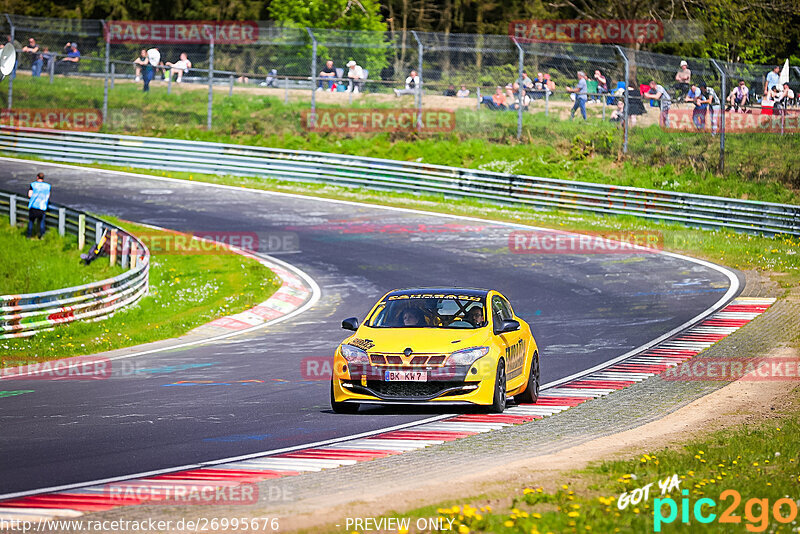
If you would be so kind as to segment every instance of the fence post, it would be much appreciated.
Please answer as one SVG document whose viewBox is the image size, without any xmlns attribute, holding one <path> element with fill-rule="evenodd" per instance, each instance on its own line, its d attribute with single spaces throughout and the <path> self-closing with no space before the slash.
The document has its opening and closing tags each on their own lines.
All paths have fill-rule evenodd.
<svg viewBox="0 0 800 534">
<path fill-rule="evenodd" d="M 134 269 L 137 265 L 138 255 L 138 246 L 137 242 L 132 240 L 130 250 L 130 267 Z"/>
<path fill-rule="evenodd" d="M 423 78 L 423 68 L 424 48 L 422 42 L 419 38 L 416 31 L 411 30 L 411 33 L 415 39 L 418 45 L 418 69 L 419 85 L 416 89 L 415 101 L 418 111 L 417 128 L 421 130 L 423 125 L 422 114 L 422 100 Z"/>
<path fill-rule="evenodd" d="M 81 250 L 85 247 L 85 233 L 86 227 L 85 214 L 79 214 L 78 221 L 78 249 Z"/>
<path fill-rule="evenodd" d="M 123 238 L 122 244 L 121 267 L 124 269 L 128 267 L 130 255 L 130 246 L 131 240 L 130 236 L 126 235 Z"/>
<path fill-rule="evenodd" d="M 234 76 L 235 75 L 231 74 L 229 76 L 229 96 L 230 98 L 233 94 L 234 84 Z"/>
<path fill-rule="evenodd" d="M 316 124 L 316 98 L 317 78 L 316 80 L 317 72 L 317 48 L 318 44 L 315 36 L 313 32 L 310 28 L 306 27 L 307 32 L 312 41 L 312 52 L 311 75 L 312 86 L 311 91 L 311 110 L 310 119 L 307 126 L 310 128 L 314 128 Z M 286 97 L 288 100 L 288 81 L 287 84 L 287 92 Z M 352 91 L 351 94 L 351 99 L 352 97 Z"/>
<path fill-rule="evenodd" d="M 284 95 L 284 104 L 288 106 L 289 100 L 289 87 L 288 76 L 284 76 L 284 90 L 285 88 Z"/>
<path fill-rule="evenodd" d="M 517 139 L 520 140 L 522 135 L 523 111 L 523 99 L 524 91 L 523 84 L 524 56 L 523 48 L 519 44 L 516 38 L 512 36 L 512 40 L 517 48 L 519 53 L 518 78 L 519 91 L 518 92 L 518 114 L 517 135 Z"/>
<path fill-rule="evenodd" d="M 66 208 L 58 208 L 58 232 L 60 236 L 65 236 L 66 212 Z"/>
<path fill-rule="evenodd" d="M 11 110 L 13 103 L 13 83 L 16 72 L 17 67 L 16 63 L 11 75 L 8 78 L 8 85 L 7 108 Z M 13 42 L 15 38 L 15 27 L 11 18 L 9 14 L 6 13 L 5 16 L 7 20 L 10 27 L 10 31 L 11 41 Z M 18 58 L 19 51 L 15 52 Z"/>
<path fill-rule="evenodd" d="M 171 68 L 168 72 L 168 78 L 167 93 L 168 95 L 171 94 L 172 76 Z"/>
<path fill-rule="evenodd" d="M 627 154 L 628 146 L 629 124 L 629 61 L 623 50 L 619 45 L 615 45 L 615 47 L 622 58 L 625 66 L 624 80 L 625 84 L 624 95 L 624 105 L 623 128 L 624 134 L 623 149 L 623 153 Z"/>
<path fill-rule="evenodd" d="M 102 236 L 103 230 L 103 223 L 99 221 L 98 220 L 95 224 L 95 244 L 99 243 Z"/>
<path fill-rule="evenodd" d="M 116 228 L 112 228 L 110 233 L 109 254 L 109 263 L 112 267 L 115 265 L 117 257 L 117 252 L 118 236 Z"/>
<path fill-rule="evenodd" d="M 214 69 L 214 44 L 213 33 L 212 31 L 209 46 L 209 58 L 208 81 L 208 97 L 207 120 L 207 130 L 211 130 L 212 126 L 213 106 L 213 91 Z"/>
<path fill-rule="evenodd" d="M 480 105 L 482 100 L 481 98 L 481 94 L 480 87 L 479 85 L 476 89 L 477 102 L 476 111 L 480 111 Z"/>
<path fill-rule="evenodd" d="M 54 76 L 56 57 L 54 56 L 50 58 L 48 69 L 49 73 L 49 84 L 53 84 L 54 80 Z"/>
<path fill-rule="evenodd" d="M 101 21 L 103 29 L 105 44 L 104 71 L 104 92 L 103 96 L 102 119 L 104 125 L 107 121 L 108 109 L 109 87 L 109 76 L 110 54 L 110 33 L 108 30 L 107 25 L 105 20 Z"/>
<path fill-rule="evenodd" d="M 10 224 L 12 226 L 16 226 L 17 222 L 17 196 L 12 194 L 10 197 L 9 209 L 10 208 L 9 214 Z"/>
<path fill-rule="evenodd" d="M 549 115 L 549 97 L 550 93 L 549 89 L 545 83 L 545 88 L 544 92 L 545 96 L 545 116 L 548 117 Z"/>
<path fill-rule="evenodd" d="M 720 126 L 720 142 L 719 165 L 719 170 L 720 174 L 724 173 L 725 149 L 725 107 L 724 103 L 727 97 L 726 86 L 727 77 L 725 72 L 721 67 L 716 60 L 712 59 L 710 61 L 720 74 L 721 78 L 720 110 Z M 712 121 L 712 131 L 713 129 L 713 119 Z"/>
</svg>

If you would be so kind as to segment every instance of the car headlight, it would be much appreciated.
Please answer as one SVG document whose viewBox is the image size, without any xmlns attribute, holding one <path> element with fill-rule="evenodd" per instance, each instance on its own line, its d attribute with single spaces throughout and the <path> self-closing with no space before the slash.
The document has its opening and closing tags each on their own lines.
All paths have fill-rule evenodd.
<svg viewBox="0 0 800 534">
<path fill-rule="evenodd" d="M 484 347 L 475 347 L 453 352 L 447 359 L 446 364 L 453 365 L 470 365 L 480 358 L 489 353 L 489 347 L 482 346 Z"/>
<path fill-rule="evenodd" d="M 363 350 L 354 346 L 346 344 L 342 344 L 340 350 L 342 355 L 349 363 L 354 364 L 368 364 L 369 360 L 366 352 Z"/>
</svg>

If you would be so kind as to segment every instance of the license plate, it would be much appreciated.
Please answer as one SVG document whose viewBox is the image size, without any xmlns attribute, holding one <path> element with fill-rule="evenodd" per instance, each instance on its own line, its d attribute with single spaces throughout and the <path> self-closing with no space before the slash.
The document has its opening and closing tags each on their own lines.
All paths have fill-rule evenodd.
<svg viewBox="0 0 800 534">
<path fill-rule="evenodd" d="M 385 381 L 400 381 L 423 382 L 427 382 L 427 372 L 423 371 L 385 371 Z"/>
</svg>

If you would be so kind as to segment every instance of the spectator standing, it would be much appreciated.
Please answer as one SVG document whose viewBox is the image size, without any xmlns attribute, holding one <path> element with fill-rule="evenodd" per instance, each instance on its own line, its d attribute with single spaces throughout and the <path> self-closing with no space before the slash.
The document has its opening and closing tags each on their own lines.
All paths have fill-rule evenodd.
<svg viewBox="0 0 800 534">
<path fill-rule="evenodd" d="M 763 94 L 767 95 L 770 90 L 774 87 L 780 87 L 780 73 L 781 67 L 777 65 L 766 75 L 766 78 Z"/>
<path fill-rule="evenodd" d="M 43 59 L 39 47 L 34 38 L 28 38 L 28 44 L 22 48 L 22 52 L 30 55 L 31 59 L 31 71 L 33 77 L 40 77 L 43 65 Z"/>
<path fill-rule="evenodd" d="M 335 84 L 335 80 L 337 73 L 332 60 L 327 60 L 324 68 L 320 71 L 319 75 L 320 79 L 318 82 L 317 90 L 319 91 L 324 89 L 333 90 Z M 327 87 L 323 87 L 324 83 Z"/>
<path fill-rule="evenodd" d="M 169 76 L 172 76 L 173 72 L 177 74 L 176 83 L 182 83 L 182 78 L 184 74 L 190 72 L 188 70 L 192 68 L 192 64 L 188 57 L 187 53 L 184 52 L 180 54 L 178 61 L 174 63 L 170 62 L 166 62 L 166 66 L 170 68 L 169 71 Z"/>
<path fill-rule="evenodd" d="M 420 81 L 417 72 L 413 69 L 408 76 L 405 81 L 405 89 L 394 89 L 396 97 L 403 95 L 411 95 L 416 94 L 419 90 L 419 85 Z"/>
<path fill-rule="evenodd" d="M 679 98 L 679 95 L 687 93 L 691 84 L 691 72 L 686 61 L 683 59 L 680 63 L 679 69 L 675 76 L 675 80 L 676 82 L 674 87 L 676 91 L 676 97 Z"/>
<path fill-rule="evenodd" d="M 574 88 L 567 88 L 567 91 L 574 94 L 575 100 L 570 115 L 571 120 L 574 119 L 575 111 L 579 109 L 584 120 L 586 120 L 586 105 L 588 93 L 587 88 L 587 75 L 582 71 L 577 71 L 578 82 Z"/>
<path fill-rule="evenodd" d="M 45 71 L 50 72 L 51 65 L 54 59 L 54 55 L 50 52 L 49 47 L 45 46 L 42 52 L 42 58 L 44 63 L 43 67 Z"/>
<path fill-rule="evenodd" d="M 671 97 L 664 87 L 659 84 L 654 80 L 649 81 L 650 90 L 642 96 L 646 98 L 660 101 L 660 125 L 663 127 L 670 128 L 669 115 L 669 111 L 671 104 Z"/>
<path fill-rule="evenodd" d="M 29 215 L 29 221 L 27 231 L 27 237 L 31 238 L 35 226 L 38 226 L 40 239 L 44 236 L 46 229 L 46 219 L 45 217 L 48 207 L 51 190 L 51 185 L 44 181 L 44 173 L 39 172 L 36 177 L 36 180 L 29 185 L 28 195 L 29 199 L 28 207 Z"/>
<path fill-rule="evenodd" d="M 701 102 L 702 93 L 700 89 L 696 84 L 692 84 L 684 100 L 686 102 L 692 103 L 694 106 L 692 114 L 692 121 L 697 129 L 704 129 L 705 125 L 705 118 L 707 106 Z"/>
<path fill-rule="evenodd" d="M 465 98 L 469 97 L 470 92 L 467 88 L 465 84 L 462 84 L 461 87 L 456 94 L 456 97 L 461 98 Z"/>
<path fill-rule="evenodd" d="M 718 126 L 717 122 L 721 112 L 721 103 L 719 97 L 713 88 L 707 86 L 704 82 L 700 82 L 700 87 L 701 95 L 698 101 L 706 108 L 710 114 L 712 131 L 712 134 L 716 134 Z M 705 111 L 702 118 L 705 119 Z M 703 127 L 705 124 L 705 120 L 703 120 Z"/>
<path fill-rule="evenodd" d="M 147 63 L 142 67 L 143 87 L 143 92 L 149 92 L 149 86 L 155 75 L 156 68 L 160 62 L 160 52 L 157 47 L 155 47 L 147 50 Z"/>
<path fill-rule="evenodd" d="M 457 95 L 457 91 L 454 84 L 450 84 L 448 88 L 444 91 L 443 96 L 451 97 L 455 97 Z"/>
<path fill-rule="evenodd" d="M 728 96 L 727 100 L 729 104 L 726 108 L 726 111 L 732 108 L 737 113 L 740 109 L 744 111 L 748 103 L 749 95 L 749 90 L 744 81 L 740 79 L 737 86 L 734 88 Z"/>
<path fill-rule="evenodd" d="M 360 92 L 363 88 L 365 76 L 362 67 L 358 65 L 356 61 L 352 60 L 347 63 L 348 71 L 347 77 L 350 81 L 350 85 L 347 90 L 356 93 Z"/>
</svg>

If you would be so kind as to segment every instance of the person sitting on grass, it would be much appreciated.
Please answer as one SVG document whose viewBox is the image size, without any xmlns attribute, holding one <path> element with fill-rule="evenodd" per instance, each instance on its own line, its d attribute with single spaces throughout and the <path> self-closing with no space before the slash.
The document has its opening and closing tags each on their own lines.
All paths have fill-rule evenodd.
<svg viewBox="0 0 800 534">
<path fill-rule="evenodd" d="M 461 87 L 456 94 L 456 97 L 461 98 L 465 98 L 469 97 L 470 92 L 467 88 L 465 84 L 462 84 Z"/>
<path fill-rule="evenodd" d="M 189 72 L 192 67 L 192 62 L 188 59 L 188 55 L 184 52 L 180 54 L 180 59 L 174 63 L 170 62 L 166 62 L 166 66 L 170 67 L 169 76 L 173 73 L 177 73 L 176 83 L 182 83 L 182 78 L 184 74 Z"/>
<path fill-rule="evenodd" d="M 142 78 L 141 79 L 142 70 L 145 66 L 149 64 L 146 48 L 140 51 L 140 56 L 136 58 L 133 62 L 135 70 L 135 75 L 134 82 L 139 82 Z"/>
<path fill-rule="evenodd" d="M 405 81 L 405 89 L 394 89 L 394 92 L 397 98 L 402 95 L 412 95 L 416 94 L 419 90 L 419 84 L 420 82 L 419 77 L 416 71 L 412 70 L 408 76 Z"/>
<path fill-rule="evenodd" d="M 732 90 L 727 99 L 729 104 L 726 108 L 726 111 L 733 109 L 734 112 L 745 112 L 749 98 L 749 90 L 744 80 L 740 79 L 736 87 Z"/>
<path fill-rule="evenodd" d="M 317 91 L 320 91 L 325 89 L 332 90 L 336 84 L 334 80 L 337 75 L 333 60 L 327 60 L 324 68 L 320 71 L 319 76 Z"/>
<path fill-rule="evenodd" d="M 78 44 L 73 42 L 67 44 L 64 49 L 69 51 L 66 56 L 60 60 L 58 65 L 60 73 L 67 75 L 68 73 L 77 71 L 77 67 L 80 60 L 81 54 L 78 49 Z"/>
<path fill-rule="evenodd" d="M 450 84 L 447 89 L 443 92 L 443 96 L 452 97 L 456 97 L 457 93 L 457 91 L 454 84 Z"/>
<path fill-rule="evenodd" d="M 488 96 L 484 96 L 481 102 L 486 105 L 488 109 L 495 110 L 507 110 L 507 102 L 506 97 L 501 86 L 497 86 L 494 95 L 490 97 Z"/>
</svg>

